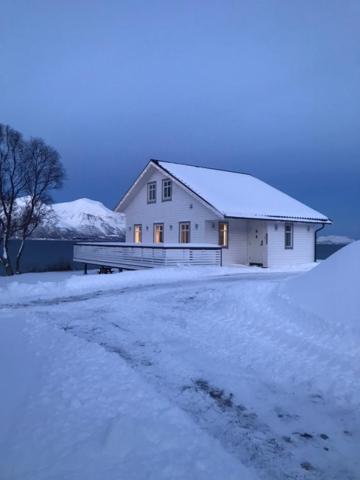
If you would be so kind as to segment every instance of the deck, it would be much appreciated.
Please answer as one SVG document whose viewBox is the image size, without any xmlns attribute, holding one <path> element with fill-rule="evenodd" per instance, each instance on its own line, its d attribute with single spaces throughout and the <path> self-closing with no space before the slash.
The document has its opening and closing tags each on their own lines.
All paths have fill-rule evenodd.
<svg viewBox="0 0 360 480">
<path fill-rule="evenodd" d="M 209 265 L 222 265 L 222 248 L 216 245 L 206 244 L 161 244 L 157 245 L 149 244 L 134 244 L 119 242 L 115 243 L 111 242 L 98 243 L 92 242 L 85 242 L 74 245 L 73 262 L 102 266 L 133 270 L 146 268 L 163 267 L 185 265 L 194 265 L 198 266 Z"/>
</svg>

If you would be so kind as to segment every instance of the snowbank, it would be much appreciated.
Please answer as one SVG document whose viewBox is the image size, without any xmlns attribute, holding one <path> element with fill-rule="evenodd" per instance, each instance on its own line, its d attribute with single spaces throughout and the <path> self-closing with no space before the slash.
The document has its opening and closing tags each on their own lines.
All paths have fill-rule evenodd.
<svg viewBox="0 0 360 480">
<path fill-rule="evenodd" d="M 289 281 L 284 288 L 285 294 L 290 298 L 292 302 L 300 304 L 303 308 L 324 318 L 332 321 L 339 322 L 351 327 L 360 328 L 360 293 L 359 289 L 360 281 L 360 240 L 352 243 L 335 253 L 313 270 Z"/>
<path fill-rule="evenodd" d="M 83 275 L 81 271 L 65 272 L 31 273 L 10 277 L 0 277 L 0 305 L 12 303 L 32 302 L 37 300 L 57 297 L 74 296 L 127 288 L 136 286 L 141 287 L 147 285 L 166 284 L 170 282 L 177 282 L 199 280 L 212 277 L 236 275 L 247 276 L 268 276 L 275 273 L 288 273 L 292 275 L 312 268 L 317 264 L 313 263 L 292 267 L 287 267 L 275 269 L 264 269 L 255 267 L 237 266 L 220 267 L 216 266 L 203 266 L 199 267 L 187 266 L 160 268 L 146 270 L 130 271 L 108 275 L 97 275 L 95 270 L 88 275 Z"/>
</svg>

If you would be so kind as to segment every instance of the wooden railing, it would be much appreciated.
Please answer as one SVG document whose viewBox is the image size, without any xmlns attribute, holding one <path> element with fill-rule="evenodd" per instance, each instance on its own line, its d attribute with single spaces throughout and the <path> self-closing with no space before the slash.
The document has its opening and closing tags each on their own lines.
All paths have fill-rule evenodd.
<svg viewBox="0 0 360 480">
<path fill-rule="evenodd" d="M 138 269 L 169 266 L 186 265 L 222 265 L 222 249 L 215 245 L 208 245 L 204 246 L 171 244 L 163 245 L 140 245 L 116 243 L 87 243 L 79 243 L 74 246 L 74 253 L 73 258 L 74 262 L 126 269 Z"/>
</svg>

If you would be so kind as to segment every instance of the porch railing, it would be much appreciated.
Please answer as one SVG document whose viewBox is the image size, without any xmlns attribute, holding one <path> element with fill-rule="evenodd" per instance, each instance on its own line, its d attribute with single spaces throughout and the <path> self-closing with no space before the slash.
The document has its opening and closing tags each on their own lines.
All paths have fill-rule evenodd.
<svg viewBox="0 0 360 480">
<path fill-rule="evenodd" d="M 74 251 L 73 258 L 74 262 L 127 269 L 137 269 L 183 265 L 222 265 L 222 250 L 219 246 L 213 245 L 200 245 L 188 244 L 144 245 L 138 244 L 112 243 L 97 243 L 88 242 L 84 243 L 79 243 L 74 246 Z"/>
</svg>

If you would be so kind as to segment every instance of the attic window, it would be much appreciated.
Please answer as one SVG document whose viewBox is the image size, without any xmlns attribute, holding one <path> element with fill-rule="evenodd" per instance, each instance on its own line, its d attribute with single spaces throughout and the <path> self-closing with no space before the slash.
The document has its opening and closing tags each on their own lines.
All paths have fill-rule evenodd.
<svg viewBox="0 0 360 480">
<path fill-rule="evenodd" d="M 285 249 L 293 249 L 293 224 L 289 223 L 286 223 L 285 226 Z"/>
<path fill-rule="evenodd" d="M 162 182 L 162 201 L 170 201 L 172 198 L 172 181 L 169 179 L 164 179 Z"/>
<path fill-rule="evenodd" d="M 154 180 L 153 182 L 149 182 L 147 185 L 147 203 L 155 203 L 156 201 L 156 183 Z"/>
</svg>

